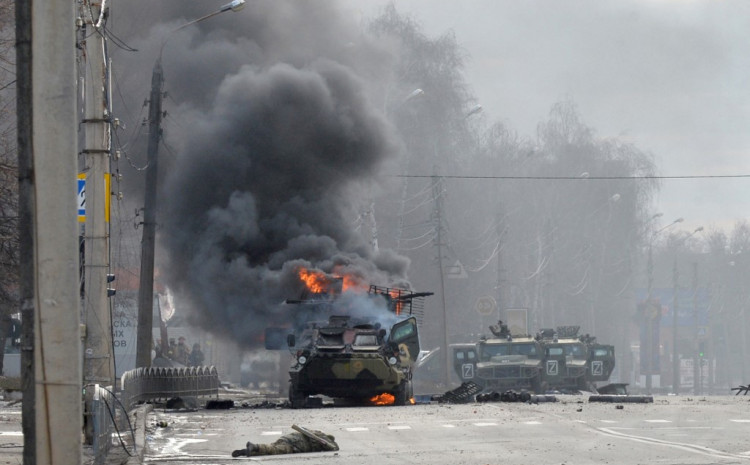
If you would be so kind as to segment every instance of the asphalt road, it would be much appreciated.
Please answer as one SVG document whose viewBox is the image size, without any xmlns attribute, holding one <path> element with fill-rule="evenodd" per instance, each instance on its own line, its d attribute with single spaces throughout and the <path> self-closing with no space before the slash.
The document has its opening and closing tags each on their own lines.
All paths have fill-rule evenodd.
<svg viewBox="0 0 750 465">
<path fill-rule="evenodd" d="M 227 410 L 168 411 L 157 408 L 150 414 L 147 424 L 144 462 L 166 464 L 217 464 L 258 461 L 291 464 L 343 463 L 359 465 L 424 464 L 501 464 L 505 465 L 554 464 L 722 464 L 750 463 L 750 397 L 736 396 L 690 397 L 654 397 L 654 403 L 640 404 L 588 403 L 588 396 L 557 396 L 558 402 L 533 404 L 513 403 L 427 404 L 399 407 L 327 407 L 301 410 L 239 407 Z M 243 447 L 246 441 L 269 442 L 290 431 L 293 423 L 334 434 L 341 450 L 330 452 L 232 459 L 231 450 Z M 156 426 L 161 420 L 168 426 Z"/>
</svg>

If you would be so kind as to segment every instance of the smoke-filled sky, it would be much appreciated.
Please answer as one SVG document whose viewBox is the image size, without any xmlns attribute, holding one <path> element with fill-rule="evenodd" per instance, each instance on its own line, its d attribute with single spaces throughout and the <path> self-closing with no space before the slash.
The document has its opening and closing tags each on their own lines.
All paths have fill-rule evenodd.
<svg viewBox="0 0 750 465">
<path fill-rule="evenodd" d="M 578 105 L 583 121 L 603 137 L 614 136 L 635 143 L 640 149 L 653 153 L 661 176 L 750 174 L 750 52 L 750 3 L 743 0 L 628 0 L 624 1 L 478 0 L 457 1 L 437 0 L 394 0 L 398 10 L 415 18 L 430 37 L 452 31 L 469 56 L 465 76 L 483 107 L 485 119 L 502 120 L 526 136 L 534 137 L 537 123 L 545 119 L 552 103 L 569 97 Z M 678 217 L 684 217 L 683 229 L 726 227 L 748 216 L 747 204 L 750 199 L 750 179 L 664 180 L 653 211 L 664 213 L 664 224 Z M 367 17 L 390 1 L 370 0 L 363 2 L 345 2 L 352 11 Z"/>
<path fill-rule="evenodd" d="M 160 226 L 162 275 L 203 309 L 203 323 L 211 329 L 226 328 L 230 318 L 238 339 L 247 334 L 245 323 L 260 331 L 267 321 L 247 310 L 282 300 L 295 288 L 294 269 L 300 265 L 312 265 L 331 272 L 340 264 L 381 285 L 408 281 L 408 260 L 390 251 L 373 252 L 351 224 L 363 202 L 387 188 L 381 175 L 392 173 L 404 147 L 387 119 L 388 93 L 377 85 L 385 81 L 396 52 L 387 43 L 369 42 L 361 28 L 389 2 L 384 0 L 294 1 L 249 0 L 243 11 L 223 14 L 173 33 L 174 28 L 216 9 L 222 2 L 185 2 L 181 0 L 136 0 L 112 5 L 111 29 L 137 53 L 113 48 L 117 116 L 131 128 L 120 136 L 132 165 L 145 166 L 142 100 L 148 97 L 152 66 L 161 52 L 168 94 L 161 155 Z M 744 154 L 750 139 L 750 54 L 746 53 L 750 32 L 750 7 L 740 1 L 639 1 L 394 0 L 399 13 L 411 15 L 430 38 L 452 31 L 467 55 L 465 80 L 485 111 L 479 116 L 487 125 L 499 120 L 531 140 L 555 103 L 568 98 L 577 104 L 583 121 L 602 137 L 615 136 L 653 154 L 661 176 L 733 175 L 750 173 L 750 160 Z M 744 217 L 750 179 L 665 179 L 653 209 L 664 214 L 664 221 L 684 216 L 683 228 L 728 226 Z M 133 204 L 139 207 L 142 175 L 125 173 Z"/>
<path fill-rule="evenodd" d="M 169 95 L 165 102 L 164 139 L 161 155 L 158 212 L 159 276 L 175 293 L 178 306 L 191 307 L 199 325 L 219 333 L 230 333 L 239 342 L 253 347 L 267 326 L 284 322 L 278 315 L 283 300 L 300 298 L 304 287 L 299 275 L 300 267 L 355 276 L 364 285 L 407 286 L 408 259 L 388 250 L 374 250 L 353 225 L 362 201 L 380 191 L 383 170 L 402 150 L 401 143 L 370 88 L 374 74 L 363 72 L 361 61 L 387 69 L 388 49 L 359 40 L 352 55 L 348 43 L 358 39 L 358 24 L 340 19 L 336 3 L 252 2 L 241 13 L 223 15 L 171 34 L 177 27 L 210 11 L 203 5 L 164 1 L 148 17 L 130 3 L 124 16 L 129 19 L 128 44 L 140 51 L 119 58 L 116 74 L 124 109 L 134 108 L 149 83 L 152 65 L 160 54 Z M 128 151 L 134 159 L 144 141 L 135 137 Z"/>
</svg>

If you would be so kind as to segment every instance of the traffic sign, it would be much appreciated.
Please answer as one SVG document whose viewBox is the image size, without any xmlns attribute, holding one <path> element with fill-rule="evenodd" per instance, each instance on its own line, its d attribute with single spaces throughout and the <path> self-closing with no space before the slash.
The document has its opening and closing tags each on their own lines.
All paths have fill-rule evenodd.
<svg viewBox="0 0 750 465">
<path fill-rule="evenodd" d="M 478 298 L 476 302 L 475 307 L 477 311 L 480 315 L 487 316 L 492 315 L 497 309 L 497 304 L 495 300 L 492 296 L 483 296 Z"/>
<path fill-rule="evenodd" d="M 78 214 L 77 212 L 79 222 L 85 222 L 86 214 L 86 198 L 85 193 L 86 177 L 86 173 L 79 173 L 77 178 L 77 198 Z"/>
</svg>

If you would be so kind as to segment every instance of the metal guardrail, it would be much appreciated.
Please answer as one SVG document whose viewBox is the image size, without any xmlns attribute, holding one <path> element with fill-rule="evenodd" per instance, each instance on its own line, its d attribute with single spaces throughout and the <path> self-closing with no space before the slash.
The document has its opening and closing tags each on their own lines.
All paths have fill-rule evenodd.
<svg viewBox="0 0 750 465">
<path fill-rule="evenodd" d="M 110 390 L 97 384 L 89 388 L 94 389 L 91 407 L 92 411 L 91 419 L 94 427 L 93 440 L 94 464 L 99 465 L 105 463 L 110 450 L 112 447 L 112 434 L 115 430 L 115 423 L 117 416 L 117 408 L 115 396 Z"/>
<path fill-rule="evenodd" d="M 128 371 L 121 376 L 122 400 L 129 410 L 138 403 L 150 400 L 165 400 L 170 398 L 181 397 L 218 396 L 220 384 L 218 373 L 215 367 L 202 366 L 200 367 L 143 367 Z"/>
</svg>

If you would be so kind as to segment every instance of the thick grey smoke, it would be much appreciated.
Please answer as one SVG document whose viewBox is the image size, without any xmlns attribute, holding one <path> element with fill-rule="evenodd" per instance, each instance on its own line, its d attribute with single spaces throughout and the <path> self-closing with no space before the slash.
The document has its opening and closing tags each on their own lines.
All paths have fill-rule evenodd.
<svg viewBox="0 0 750 465">
<path fill-rule="evenodd" d="M 299 298 L 304 286 L 297 273 L 302 266 L 334 274 L 352 274 L 367 284 L 407 286 L 408 259 L 386 250 L 376 252 L 354 228 L 358 206 L 379 189 L 378 178 L 385 162 L 400 151 L 400 143 L 380 110 L 384 106 L 373 103 L 368 82 L 358 72 L 351 46 L 335 35 L 347 29 L 331 14 L 333 5 L 312 8 L 305 3 L 280 2 L 266 5 L 250 5 L 241 13 L 248 16 L 230 30 L 219 27 L 203 34 L 197 29 L 170 37 L 163 56 L 167 85 L 179 106 L 183 123 L 164 138 L 176 148 L 164 159 L 159 195 L 159 242 L 166 254 L 160 264 L 160 276 L 175 293 L 178 305 L 188 309 L 195 322 L 216 333 L 229 333 L 236 341 L 247 346 L 255 345 L 266 327 L 288 317 L 280 305 L 287 298 Z M 153 27 L 152 36 L 161 36 L 174 27 L 160 24 Z"/>
</svg>

